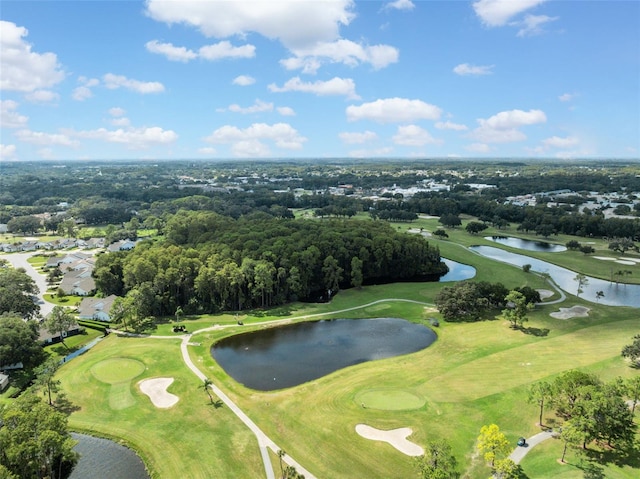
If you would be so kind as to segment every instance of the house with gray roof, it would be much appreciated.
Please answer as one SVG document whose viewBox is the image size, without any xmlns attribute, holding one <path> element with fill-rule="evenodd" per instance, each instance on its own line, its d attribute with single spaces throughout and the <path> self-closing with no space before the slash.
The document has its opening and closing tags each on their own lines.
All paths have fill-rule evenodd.
<svg viewBox="0 0 640 479">
<path fill-rule="evenodd" d="M 104 298 L 97 298 L 93 297 L 89 298 L 83 298 L 79 306 L 79 319 L 92 319 L 102 321 L 111 321 L 111 316 L 110 314 L 114 301 L 119 297 L 115 295 L 111 295 Z"/>
</svg>

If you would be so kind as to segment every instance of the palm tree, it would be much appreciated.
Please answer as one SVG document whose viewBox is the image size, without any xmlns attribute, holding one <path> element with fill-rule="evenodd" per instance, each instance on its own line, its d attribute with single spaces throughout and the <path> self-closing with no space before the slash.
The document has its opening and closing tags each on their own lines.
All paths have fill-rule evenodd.
<svg viewBox="0 0 640 479">
<path fill-rule="evenodd" d="M 213 383 L 212 382 L 209 378 L 205 378 L 202 385 L 200 386 L 204 389 L 210 400 L 211 404 L 213 404 L 213 398 L 210 391 L 210 387 Z"/>
</svg>

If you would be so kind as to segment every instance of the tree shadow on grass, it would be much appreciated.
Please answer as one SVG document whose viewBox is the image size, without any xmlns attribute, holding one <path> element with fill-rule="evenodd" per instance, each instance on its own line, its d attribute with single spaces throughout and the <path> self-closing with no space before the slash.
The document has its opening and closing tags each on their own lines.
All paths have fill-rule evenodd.
<svg viewBox="0 0 640 479">
<path fill-rule="evenodd" d="M 613 464 L 619 467 L 627 466 L 636 469 L 640 468 L 640 446 L 631 445 L 625 448 L 605 449 L 589 449 L 585 452 L 585 456 L 592 462 L 599 464 Z"/>
<path fill-rule="evenodd" d="M 284 305 L 282 306 L 276 307 L 268 309 L 255 309 L 244 312 L 249 316 L 253 316 L 258 318 L 263 317 L 269 316 L 282 317 L 287 317 L 292 315 L 294 308 L 292 305 Z"/>
<path fill-rule="evenodd" d="M 525 327 L 521 328 L 521 329 L 524 334 L 531 335 L 538 337 L 547 337 L 550 331 L 548 328 L 545 328 Z"/>
</svg>

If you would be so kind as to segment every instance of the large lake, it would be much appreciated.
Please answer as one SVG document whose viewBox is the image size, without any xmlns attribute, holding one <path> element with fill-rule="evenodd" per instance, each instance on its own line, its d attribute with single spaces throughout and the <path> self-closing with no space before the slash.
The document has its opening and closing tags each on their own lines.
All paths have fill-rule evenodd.
<svg viewBox="0 0 640 479">
<path fill-rule="evenodd" d="M 397 318 L 348 320 L 342 319 L 299 323 L 260 330 L 223 339 L 212 347 L 211 352 L 213 357 L 232 378 L 249 388 L 267 391 L 295 386 L 319 378 L 337 370 L 364 362 L 412 353 L 426 348 L 436 340 L 436 333 L 428 327 Z"/>
<path fill-rule="evenodd" d="M 575 280 L 577 273 L 568 269 L 540 260 L 531 257 L 510 252 L 492 246 L 471 246 L 470 249 L 486 257 L 499 261 L 521 267 L 526 264 L 531 265 L 531 269 L 536 272 L 549 274 L 553 281 L 563 290 L 571 294 L 577 295 L 578 284 Z M 615 306 L 625 306 L 640 307 L 640 285 L 626 285 L 586 276 L 588 283 L 582 287 L 583 291 L 579 298 L 592 302 Z M 598 300 L 595 294 L 599 291 L 604 292 L 604 297 Z"/>
</svg>

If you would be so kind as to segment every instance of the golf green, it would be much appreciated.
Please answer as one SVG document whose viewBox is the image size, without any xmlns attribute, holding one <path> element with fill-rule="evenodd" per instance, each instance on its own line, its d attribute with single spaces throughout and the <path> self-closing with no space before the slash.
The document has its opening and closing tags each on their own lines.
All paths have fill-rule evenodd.
<svg viewBox="0 0 640 479">
<path fill-rule="evenodd" d="M 130 380 L 140 375 L 145 369 L 145 365 L 140 361 L 133 358 L 110 358 L 99 362 L 91 368 L 92 375 L 98 380 L 104 383 L 111 384 L 119 383 Z"/>
<path fill-rule="evenodd" d="M 402 389 L 388 389 L 383 388 L 379 389 L 370 389 L 359 392 L 354 399 L 361 407 L 383 410 L 411 410 L 420 408 L 425 404 L 425 400 L 416 394 Z"/>
</svg>

